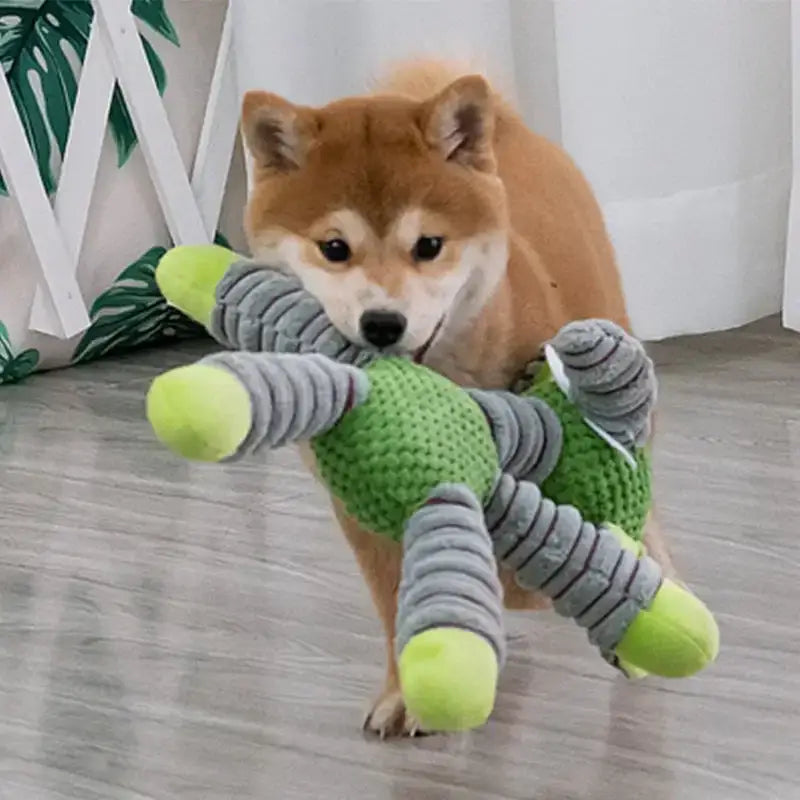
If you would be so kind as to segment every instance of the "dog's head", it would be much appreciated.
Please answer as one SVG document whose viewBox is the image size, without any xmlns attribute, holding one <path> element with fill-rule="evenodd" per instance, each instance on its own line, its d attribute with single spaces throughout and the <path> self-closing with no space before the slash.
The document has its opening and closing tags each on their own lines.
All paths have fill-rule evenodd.
<svg viewBox="0 0 800 800">
<path fill-rule="evenodd" d="M 246 228 L 253 257 L 290 269 L 318 299 L 335 325 L 352 341 L 421 357 L 442 330 L 467 323 L 493 292 L 506 267 L 508 224 L 504 189 L 497 175 L 492 143 L 495 122 L 491 92 L 483 78 L 466 75 L 424 103 L 392 96 L 346 99 L 318 109 L 296 106 L 273 94 L 257 91 L 245 95 L 241 129 L 254 166 L 254 180 L 246 216 Z"/>
</svg>

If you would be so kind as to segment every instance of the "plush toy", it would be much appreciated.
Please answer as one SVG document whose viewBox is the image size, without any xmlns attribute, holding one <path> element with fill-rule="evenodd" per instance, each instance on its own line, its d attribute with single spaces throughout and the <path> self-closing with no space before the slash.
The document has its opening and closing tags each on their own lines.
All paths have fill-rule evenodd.
<svg viewBox="0 0 800 800">
<path fill-rule="evenodd" d="M 229 351 L 158 376 L 148 393 L 147 414 L 158 437 L 182 456 L 211 462 L 233 459 L 292 442 L 310 441 L 322 480 L 365 527 L 402 542 L 404 552 L 397 618 L 397 649 L 405 704 L 425 728 L 461 730 L 483 724 L 491 711 L 505 650 L 498 563 L 513 572 L 518 584 L 550 596 L 557 611 L 581 624 L 606 658 L 630 674 L 652 673 L 675 678 L 695 673 L 716 657 L 719 634 L 710 612 L 687 590 L 665 577 L 640 544 L 641 532 L 650 501 L 649 466 L 645 450 L 655 387 L 651 363 L 638 342 L 610 322 L 590 321 L 567 325 L 545 349 L 547 364 L 526 394 L 464 390 L 423 366 L 354 346 L 331 325 L 322 308 L 292 275 L 237 259 L 222 247 L 174 249 L 160 264 L 155 277 L 167 299 L 207 327 Z"/>
</svg>

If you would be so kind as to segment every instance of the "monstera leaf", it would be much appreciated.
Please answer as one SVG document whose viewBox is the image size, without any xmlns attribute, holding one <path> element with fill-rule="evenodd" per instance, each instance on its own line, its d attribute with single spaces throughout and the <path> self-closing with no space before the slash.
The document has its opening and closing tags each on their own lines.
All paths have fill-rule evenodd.
<svg viewBox="0 0 800 800">
<path fill-rule="evenodd" d="M 34 372 L 39 361 L 40 355 L 36 349 L 30 349 L 14 354 L 6 326 L 0 321 L 0 384 L 17 382 Z"/>
<path fill-rule="evenodd" d="M 188 319 L 177 310 L 169 306 L 155 283 L 155 269 L 160 259 L 166 251 L 164 247 L 153 247 L 125 269 L 108 289 L 97 297 L 90 311 L 91 324 L 76 347 L 72 361 L 76 363 L 94 359 L 110 352 L 159 343 L 166 339 L 194 337 L 203 333 L 203 328 Z"/>
<path fill-rule="evenodd" d="M 76 62 L 83 63 L 93 17 L 91 0 L 0 0 L 0 64 L 8 80 L 15 103 L 36 159 L 46 191 L 52 192 L 56 185 L 53 172 L 54 144 L 60 157 L 64 155 L 77 89 Z M 116 86 L 109 114 L 109 126 L 117 147 L 118 164 L 124 164 L 136 143 L 136 135 L 120 91 Z M 164 9 L 164 0 L 133 0 L 132 11 L 145 25 L 177 45 L 177 34 Z M 163 93 L 166 83 L 166 75 L 162 63 L 150 43 L 142 36 L 142 43 L 159 90 Z M 6 188 L 0 175 L 0 193 L 5 194 Z"/>
</svg>

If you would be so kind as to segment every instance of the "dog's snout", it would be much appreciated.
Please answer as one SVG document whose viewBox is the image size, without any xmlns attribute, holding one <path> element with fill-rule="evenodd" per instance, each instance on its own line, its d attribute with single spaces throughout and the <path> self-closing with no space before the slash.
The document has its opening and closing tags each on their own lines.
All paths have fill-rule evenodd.
<svg viewBox="0 0 800 800">
<path fill-rule="evenodd" d="M 397 343 L 402 337 L 406 329 L 407 323 L 406 317 L 397 311 L 385 310 L 367 310 L 360 317 L 360 327 L 363 338 L 370 344 L 379 348 L 389 347 Z"/>
</svg>

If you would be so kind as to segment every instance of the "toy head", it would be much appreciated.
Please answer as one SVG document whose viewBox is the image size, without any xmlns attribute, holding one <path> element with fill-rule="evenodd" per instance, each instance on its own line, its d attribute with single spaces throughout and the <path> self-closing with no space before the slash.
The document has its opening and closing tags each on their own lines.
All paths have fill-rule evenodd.
<svg viewBox="0 0 800 800">
<path fill-rule="evenodd" d="M 323 305 L 332 323 L 354 343 L 370 344 L 396 354 L 416 354 L 429 347 L 446 319 L 466 318 L 466 313 L 451 313 L 467 296 L 472 307 L 486 302 L 506 266 L 508 225 L 504 189 L 496 175 L 493 149 L 494 109 L 488 85 L 478 76 L 466 76 L 445 87 L 433 97 L 417 100 L 395 95 L 344 99 L 321 108 L 300 107 L 267 92 L 249 92 L 244 99 L 242 126 L 245 141 L 254 163 L 253 186 L 245 219 L 251 252 L 256 260 L 288 266 Z"/>
</svg>

